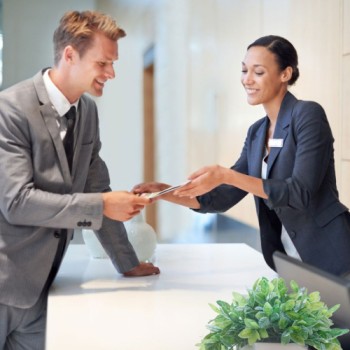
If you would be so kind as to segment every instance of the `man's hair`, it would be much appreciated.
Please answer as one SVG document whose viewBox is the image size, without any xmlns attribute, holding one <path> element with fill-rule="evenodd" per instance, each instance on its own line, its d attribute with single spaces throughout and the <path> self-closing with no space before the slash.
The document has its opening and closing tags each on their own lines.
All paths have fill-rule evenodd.
<svg viewBox="0 0 350 350">
<path fill-rule="evenodd" d="M 67 45 L 71 45 L 79 54 L 81 58 L 87 50 L 91 47 L 95 33 L 101 33 L 111 40 L 116 41 L 120 38 L 125 37 L 126 35 L 125 31 L 118 26 L 113 18 L 103 13 L 92 11 L 85 11 L 81 12 L 75 11 L 71 11 L 64 14 L 60 21 L 57 29 L 55 30 L 53 38 L 54 48 L 54 60 L 55 66 L 60 61 L 64 49 Z"/>
</svg>

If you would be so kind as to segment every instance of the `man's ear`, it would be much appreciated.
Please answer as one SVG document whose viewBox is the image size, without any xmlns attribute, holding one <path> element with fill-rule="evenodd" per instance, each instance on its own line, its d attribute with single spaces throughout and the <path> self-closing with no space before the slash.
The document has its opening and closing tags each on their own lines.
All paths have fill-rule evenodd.
<svg viewBox="0 0 350 350">
<path fill-rule="evenodd" d="M 71 45 L 69 45 L 64 48 L 63 56 L 64 60 L 68 63 L 73 63 L 75 60 L 77 52 L 76 51 Z"/>
</svg>

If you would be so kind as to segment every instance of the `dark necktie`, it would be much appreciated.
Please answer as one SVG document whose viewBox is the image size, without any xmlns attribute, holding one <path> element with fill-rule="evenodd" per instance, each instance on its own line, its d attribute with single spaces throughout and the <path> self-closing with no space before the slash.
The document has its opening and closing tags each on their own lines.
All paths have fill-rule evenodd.
<svg viewBox="0 0 350 350">
<path fill-rule="evenodd" d="M 76 113 L 76 110 L 75 106 L 72 106 L 69 111 L 65 114 L 65 116 L 67 120 L 67 129 L 66 134 L 63 141 L 64 146 L 70 171 L 71 173 L 72 171 L 72 165 L 74 150 L 74 129 Z"/>
<path fill-rule="evenodd" d="M 76 113 L 76 109 L 73 105 L 68 112 L 64 115 L 67 121 L 67 129 L 66 134 L 63 140 L 63 143 L 65 150 L 70 170 L 71 171 L 72 167 L 72 163 L 74 151 L 74 129 Z M 50 272 L 44 288 L 43 292 L 47 293 L 58 271 L 63 255 L 67 239 L 67 229 L 62 229 L 60 230 L 56 230 L 56 236 L 59 240 L 58 246 Z"/>
</svg>

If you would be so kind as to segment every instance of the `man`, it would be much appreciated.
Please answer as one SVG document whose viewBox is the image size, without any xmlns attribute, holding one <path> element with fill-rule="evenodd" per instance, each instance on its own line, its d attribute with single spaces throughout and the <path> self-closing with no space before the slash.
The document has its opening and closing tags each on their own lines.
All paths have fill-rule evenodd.
<svg viewBox="0 0 350 350">
<path fill-rule="evenodd" d="M 73 233 L 73 229 L 87 227 L 94 230 L 117 270 L 127 276 L 158 274 L 160 270 L 151 264 L 140 264 L 128 239 L 122 223 L 140 212 L 150 200 L 125 191 L 112 192 L 109 187 L 109 175 L 105 164 L 99 156 L 100 146 L 98 119 L 96 104 L 85 93 L 101 97 L 106 81 L 115 77 L 113 64 L 118 58 L 118 39 L 125 36 L 125 32 L 117 26 L 113 19 L 101 13 L 88 11 L 82 12 L 72 11 L 63 16 L 54 35 L 54 67 L 40 72 L 31 79 L 22 82 L 0 93 L 0 305 L 0 349 L 44 349 L 47 294 Z M 73 114 L 67 113 L 74 105 Z"/>
</svg>

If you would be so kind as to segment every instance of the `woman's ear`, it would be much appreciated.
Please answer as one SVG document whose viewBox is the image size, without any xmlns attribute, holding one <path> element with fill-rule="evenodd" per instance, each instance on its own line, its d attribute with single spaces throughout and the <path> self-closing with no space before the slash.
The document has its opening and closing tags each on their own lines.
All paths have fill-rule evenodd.
<svg viewBox="0 0 350 350">
<path fill-rule="evenodd" d="M 287 67 L 283 70 L 281 74 L 281 78 L 282 82 L 287 82 L 291 79 L 293 72 L 293 71 L 292 67 L 289 66 Z"/>
</svg>

